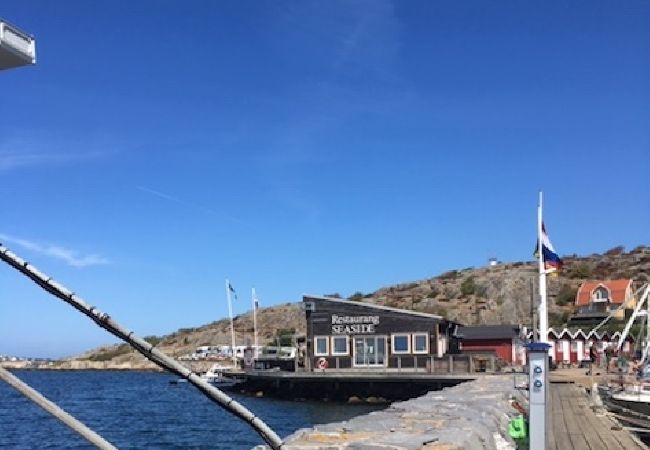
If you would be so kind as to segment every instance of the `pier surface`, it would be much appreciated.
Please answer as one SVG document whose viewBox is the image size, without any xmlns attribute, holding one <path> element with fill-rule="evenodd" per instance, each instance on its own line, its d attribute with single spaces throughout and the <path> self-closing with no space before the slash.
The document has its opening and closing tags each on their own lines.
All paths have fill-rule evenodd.
<svg viewBox="0 0 650 450">
<path fill-rule="evenodd" d="M 552 383 L 550 387 L 550 397 L 551 395 L 549 450 L 639 450 L 648 448 L 628 431 L 623 429 L 611 416 L 603 411 L 598 412 L 592 408 L 589 398 L 580 386 L 570 383 Z"/>
</svg>

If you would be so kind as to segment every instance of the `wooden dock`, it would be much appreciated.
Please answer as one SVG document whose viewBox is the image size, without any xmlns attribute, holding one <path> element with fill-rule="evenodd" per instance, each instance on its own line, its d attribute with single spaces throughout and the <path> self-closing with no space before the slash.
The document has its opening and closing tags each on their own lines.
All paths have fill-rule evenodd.
<svg viewBox="0 0 650 450">
<path fill-rule="evenodd" d="M 574 383 L 550 383 L 550 402 L 551 406 L 549 418 L 550 422 L 549 450 L 638 450 L 649 448 L 644 444 L 629 431 L 625 430 L 607 413 L 594 411 L 590 404 L 590 400 L 585 393 L 584 389 Z"/>
</svg>

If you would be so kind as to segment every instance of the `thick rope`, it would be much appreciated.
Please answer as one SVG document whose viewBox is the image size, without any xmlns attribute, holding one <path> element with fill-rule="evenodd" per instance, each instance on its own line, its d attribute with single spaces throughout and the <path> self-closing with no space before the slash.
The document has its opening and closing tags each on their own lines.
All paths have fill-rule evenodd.
<svg viewBox="0 0 650 450">
<path fill-rule="evenodd" d="M 0 244 L 0 259 L 4 261 L 37 284 L 46 291 L 67 303 L 94 321 L 101 327 L 130 345 L 145 357 L 164 369 L 186 379 L 209 398 L 229 412 L 250 424 L 254 429 L 272 449 L 279 450 L 283 444 L 280 437 L 258 417 L 245 407 L 220 390 L 206 382 L 187 368 L 162 352 L 146 341 L 116 322 L 107 314 L 94 307 L 89 305 L 81 298 L 63 286 L 57 283 L 50 277 L 40 272 L 36 268 L 20 258 Z"/>
</svg>

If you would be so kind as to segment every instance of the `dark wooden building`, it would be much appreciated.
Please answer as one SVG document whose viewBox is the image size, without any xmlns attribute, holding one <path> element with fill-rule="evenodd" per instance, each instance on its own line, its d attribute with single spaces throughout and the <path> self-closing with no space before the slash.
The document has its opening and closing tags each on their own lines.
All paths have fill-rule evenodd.
<svg viewBox="0 0 650 450">
<path fill-rule="evenodd" d="M 309 371 L 352 370 L 369 370 L 388 371 L 392 370 L 431 371 L 437 360 L 445 358 L 447 354 L 458 353 L 458 341 L 454 334 L 459 325 L 449 321 L 438 315 L 417 312 L 355 301 L 333 298 L 305 295 L 303 299 L 306 315 L 307 327 L 305 369 Z"/>
</svg>

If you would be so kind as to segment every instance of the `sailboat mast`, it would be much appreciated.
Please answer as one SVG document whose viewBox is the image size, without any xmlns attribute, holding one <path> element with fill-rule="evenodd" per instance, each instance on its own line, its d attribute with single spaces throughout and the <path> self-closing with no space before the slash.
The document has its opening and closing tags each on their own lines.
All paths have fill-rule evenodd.
<svg viewBox="0 0 650 450">
<path fill-rule="evenodd" d="M 229 313 L 231 331 L 231 337 L 232 347 L 231 345 L 232 353 L 232 362 L 236 367 L 235 343 L 234 323 L 233 319 L 231 299 L 231 287 L 230 283 L 228 279 L 225 280 L 226 286 L 225 285 L 226 290 Z"/>
<path fill-rule="evenodd" d="M 258 355 L 258 345 L 257 322 L 256 318 L 258 303 L 257 301 L 255 288 L 253 286 L 252 291 L 253 314 L 254 336 L 254 350 L 253 354 L 256 359 Z"/>
</svg>

